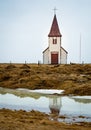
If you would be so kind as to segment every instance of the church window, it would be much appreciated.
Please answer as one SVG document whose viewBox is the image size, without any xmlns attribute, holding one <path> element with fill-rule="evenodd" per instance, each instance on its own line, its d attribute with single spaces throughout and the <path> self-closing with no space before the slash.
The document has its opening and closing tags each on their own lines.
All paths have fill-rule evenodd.
<svg viewBox="0 0 91 130">
<path fill-rule="evenodd" d="M 57 38 L 53 39 L 53 44 L 57 44 L 57 39 L 55 39 Z"/>
</svg>

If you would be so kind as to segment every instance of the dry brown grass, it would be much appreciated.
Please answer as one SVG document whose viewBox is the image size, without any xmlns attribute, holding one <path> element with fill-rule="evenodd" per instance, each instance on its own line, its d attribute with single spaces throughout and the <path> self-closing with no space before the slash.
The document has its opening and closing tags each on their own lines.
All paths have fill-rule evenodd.
<svg viewBox="0 0 91 130">
<path fill-rule="evenodd" d="M 1 87 L 14 88 L 21 88 L 38 89 L 63 89 L 65 90 L 65 94 L 73 94 L 78 95 L 76 94 L 83 95 L 91 95 L 91 64 L 79 64 L 55 65 L 46 65 L 28 64 L 0 64 L 0 85 Z"/>
<path fill-rule="evenodd" d="M 25 110 L 14 111 L 6 109 L 2 109 L 1 111 L 0 109 L 0 130 L 47 130 L 51 129 L 52 130 L 57 130 L 55 129 L 60 130 L 90 130 L 91 126 L 91 123 L 83 123 L 85 122 L 78 124 L 80 125 L 74 124 L 68 124 L 62 123 L 55 121 L 53 121 L 49 120 L 49 115 L 36 111 L 33 111 L 33 110 L 29 112 L 23 111 Z"/>
</svg>

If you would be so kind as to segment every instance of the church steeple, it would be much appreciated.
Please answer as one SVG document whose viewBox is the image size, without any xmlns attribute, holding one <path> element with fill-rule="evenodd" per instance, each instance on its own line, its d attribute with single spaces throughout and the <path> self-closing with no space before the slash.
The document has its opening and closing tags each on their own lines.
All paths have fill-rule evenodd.
<svg viewBox="0 0 91 130">
<path fill-rule="evenodd" d="M 57 20 L 56 15 L 57 14 L 54 14 L 54 18 L 52 24 L 48 37 L 61 37 L 62 36 L 60 32 Z"/>
<path fill-rule="evenodd" d="M 62 35 L 61 35 L 57 20 L 56 15 L 56 11 L 55 13 L 56 9 L 54 9 L 54 15 L 50 31 L 48 35 L 48 48 L 43 51 L 43 63 L 46 64 L 66 64 L 67 62 L 67 52 L 61 45 L 61 41 Z"/>
</svg>

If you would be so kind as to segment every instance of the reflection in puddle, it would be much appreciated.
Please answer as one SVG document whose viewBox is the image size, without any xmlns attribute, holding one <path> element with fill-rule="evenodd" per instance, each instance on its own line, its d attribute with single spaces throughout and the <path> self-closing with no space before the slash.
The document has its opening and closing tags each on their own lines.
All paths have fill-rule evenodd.
<svg viewBox="0 0 91 130">
<path fill-rule="evenodd" d="M 69 122 L 80 122 L 84 121 L 87 122 L 91 122 L 91 96 L 63 96 L 51 95 L 51 92 L 50 94 L 40 93 L 39 90 L 36 92 L 32 92 L 27 90 L 27 91 L 23 89 L 24 90 L 13 90 L 0 88 L 0 108 L 17 109 L 15 110 L 23 109 L 27 111 L 34 110 L 36 110 L 50 114 L 51 118 L 51 119 L 60 121 Z"/>
<path fill-rule="evenodd" d="M 61 101 L 61 97 L 51 97 L 53 98 L 49 98 L 49 106 L 51 114 L 53 120 L 58 120 L 58 118 L 61 108 L 62 104 Z"/>
<path fill-rule="evenodd" d="M 52 114 L 56 114 L 59 115 L 62 103 L 61 105 L 61 98 L 59 97 L 52 97 L 54 98 L 49 98 L 49 107 L 51 111 Z"/>
</svg>

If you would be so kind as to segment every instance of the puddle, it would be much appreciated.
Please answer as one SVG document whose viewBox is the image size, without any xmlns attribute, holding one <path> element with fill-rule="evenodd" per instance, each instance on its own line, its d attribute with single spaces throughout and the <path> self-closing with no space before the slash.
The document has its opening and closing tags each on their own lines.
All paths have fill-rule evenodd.
<svg viewBox="0 0 91 130">
<path fill-rule="evenodd" d="M 54 95 L 52 94 L 57 93 L 59 94 L 63 92 L 62 90 L 37 90 L 19 89 L 15 89 L 17 90 L 11 89 L 13 90 L 9 89 L 0 88 L 0 109 L 2 108 L 15 109 L 17 110 L 22 109 L 28 111 L 33 110 L 37 110 L 43 112 L 44 112 L 51 115 L 56 115 L 51 117 L 52 120 L 57 120 L 63 122 L 84 122 L 91 122 L 91 96 L 62 96 Z"/>
</svg>

